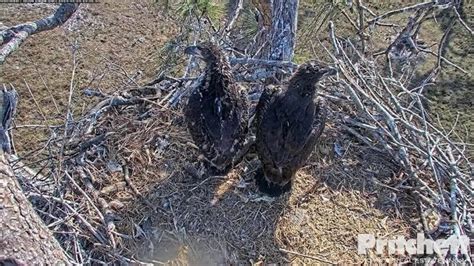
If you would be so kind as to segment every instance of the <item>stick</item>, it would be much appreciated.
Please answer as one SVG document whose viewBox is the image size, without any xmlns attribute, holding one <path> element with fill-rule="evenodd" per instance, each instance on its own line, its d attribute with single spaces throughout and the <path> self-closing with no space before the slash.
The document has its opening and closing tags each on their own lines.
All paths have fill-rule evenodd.
<svg viewBox="0 0 474 266">
<path fill-rule="evenodd" d="M 472 35 L 474 35 L 474 31 L 471 29 L 470 28 L 466 23 L 461 17 L 456 7 L 453 7 L 454 12 L 456 15 L 458 19 L 465 29 L 469 31 L 468 32 Z"/>
<path fill-rule="evenodd" d="M 411 6 L 405 7 L 387 12 L 368 21 L 367 26 L 365 27 L 367 27 L 373 24 L 378 21 L 386 18 L 400 13 L 407 12 L 418 9 L 425 9 L 433 6 L 435 2 L 431 1 L 421 3 Z"/>
<path fill-rule="evenodd" d="M 0 65 L 4 63 L 6 57 L 19 48 L 22 43 L 30 36 L 37 33 L 55 28 L 65 23 L 75 12 L 80 4 L 67 3 L 63 3 L 55 12 L 55 13 L 47 17 L 34 22 L 27 23 L 15 26 L 1 32 L 0 33 L 0 45 L 4 45 L 0 50 Z"/>
<path fill-rule="evenodd" d="M 330 261 L 323 258 L 312 255 L 308 255 L 300 253 L 293 251 L 288 250 L 281 248 L 279 248 L 280 251 L 286 253 L 295 255 L 303 257 L 308 258 L 322 262 L 327 263 L 331 265 L 335 265 L 337 264 Z"/>
<path fill-rule="evenodd" d="M 365 52 L 365 47 L 364 24 L 364 10 L 362 7 L 362 0 L 356 0 L 357 8 L 358 6 L 359 18 L 359 24 L 358 31 L 360 38 L 362 48 L 361 49 L 363 55 Z"/>
<path fill-rule="evenodd" d="M 229 12 L 229 17 L 231 18 L 227 21 L 227 25 L 225 27 L 225 34 L 228 38 L 228 36 L 233 28 L 235 23 L 241 12 L 243 8 L 243 0 L 231 0 L 233 1 L 229 1 L 233 4 L 232 8 L 230 8 L 231 12 Z"/>
</svg>

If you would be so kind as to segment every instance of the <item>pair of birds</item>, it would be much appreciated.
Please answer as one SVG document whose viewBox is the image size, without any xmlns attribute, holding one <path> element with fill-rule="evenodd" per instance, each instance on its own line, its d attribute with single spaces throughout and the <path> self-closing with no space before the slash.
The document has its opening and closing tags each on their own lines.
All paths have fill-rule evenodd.
<svg viewBox="0 0 474 266">
<path fill-rule="evenodd" d="M 316 83 L 325 76 L 335 74 L 336 70 L 314 60 L 301 65 L 290 79 L 285 89 L 268 88 L 263 91 L 256 108 L 255 120 L 256 132 L 255 146 L 262 166 L 256 174 L 256 183 L 260 191 L 272 196 L 278 196 L 291 189 L 291 183 L 298 169 L 303 166 L 313 149 L 325 126 L 326 112 L 322 101 L 316 100 Z M 245 149 L 249 124 L 247 97 L 236 82 L 226 57 L 218 47 L 212 44 L 186 47 L 185 53 L 194 55 L 206 63 L 205 73 L 200 81 L 198 86 L 190 96 L 184 113 L 190 134 L 211 167 L 220 172 L 225 172 L 239 162 L 238 153 Z"/>
</svg>

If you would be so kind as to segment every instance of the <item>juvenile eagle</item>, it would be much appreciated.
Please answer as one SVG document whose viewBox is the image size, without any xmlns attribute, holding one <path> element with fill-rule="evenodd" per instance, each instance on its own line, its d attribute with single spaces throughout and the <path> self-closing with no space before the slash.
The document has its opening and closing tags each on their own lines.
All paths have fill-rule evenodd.
<svg viewBox="0 0 474 266">
<path fill-rule="evenodd" d="M 219 48 L 212 44 L 203 44 L 205 45 L 191 46 L 186 48 L 184 53 L 194 55 L 206 63 L 205 72 L 197 87 L 191 94 L 184 112 L 190 134 L 211 168 L 215 173 L 220 174 L 224 173 L 237 163 L 239 158 L 234 157 L 241 150 L 244 143 L 248 129 L 248 114 L 246 98 L 240 89 L 240 86 L 236 83 L 229 64 L 225 56 Z"/>
<path fill-rule="evenodd" d="M 263 171 L 256 172 L 256 182 L 260 190 L 272 196 L 277 196 L 291 189 L 291 182 L 297 171 L 305 162 L 310 155 L 325 126 L 326 110 L 322 101 L 316 99 L 317 82 L 325 76 L 335 74 L 336 70 L 316 61 L 311 61 L 301 65 L 290 79 L 286 88 L 281 90 L 267 89 L 261 94 L 256 113 L 257 125 L 256 144 L 257 152 L 262 164 Z"/>
</svg>

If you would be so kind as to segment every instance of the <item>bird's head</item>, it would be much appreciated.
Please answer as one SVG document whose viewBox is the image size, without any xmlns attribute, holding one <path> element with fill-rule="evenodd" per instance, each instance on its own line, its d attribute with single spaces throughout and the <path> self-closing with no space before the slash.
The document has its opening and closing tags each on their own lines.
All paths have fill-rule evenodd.
<svg viewBox="0 0 474 266">
<path fill-rule="evenodd" d="M 314 86 L 317 82 L 326 77 L 337 73 L 336 69 L 319 61 L 313 60 L 300 65 L 297 70 L 289 80 L 289 86 L 293 91 L 298 93 L 302 95 L 314 95 L 316 86 Z"/>
<path fill-rule="evenodd" d="M 209 43 L 205 43 L 207 44 L 203 44 L 192 46 L 187 47 L 184 52 L 189 55 L 193 55 L 207 63 L 211 63 L 217 60 L 220 53 L 219 48 L 213 44 Z"/>
<path fill-rule="evenodd" d="M 330 66 L 322 62 L 314 60 L 311 60 L 299 66 L 295 74 L 295 76 L 299 76 L 310 82 L 314 84 L 323 78 L 327 76 L 335 75 L 337 72 L 336 68 Z"/>
</svg>

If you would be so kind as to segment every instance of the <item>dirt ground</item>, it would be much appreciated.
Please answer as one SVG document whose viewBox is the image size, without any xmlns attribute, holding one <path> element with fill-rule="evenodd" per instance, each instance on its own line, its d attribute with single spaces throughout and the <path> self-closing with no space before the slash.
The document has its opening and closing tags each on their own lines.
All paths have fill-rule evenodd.
<svg viewBox="0 0 474 266">
<path fill-rule="evenodd" d="M 133 166 L 133 182 L 140 184 L 139 190 L 158 211 L 152 211 L 148 205 L 136 199 L 130 189 L 105 193 L 106 199 L 122 201 L 126 205 L 118 211 L 118 228 L 132 238 L 123 238 L 122 248 L 139 259 L 156 263 L 168 262 L 189 264 L 220 263 L 269 263 L 318 264 L 324 262 L 341 263 L 362 263 L 368 258 L 357 254 L 357 234 L 372 233 L 385 238 L 397 235 L 409 236 L 418 222 L 414 216 L 414 207 L 390 189 L 390 184 L 398 178 L 398 169 L 382 156 L 363 150 L 340 132 L 335 124 L 329 124 L 308 165 L 300 171 L 291 194 L 271 202 L 257 194 L 251 177 L 256 167 L 251 157 L 238 169 L 225 177 L 211 177 L 195 180 L 180 167 L 195 159 L 196 153 L 186 145 L 189 137 L 177 111 L 154 111 L 155 120 L 138 123 L 126 135 L 113 135 L 108 145 L 119 144 L 131 161 L 145 161 L 146 148 L 138 144 L 146 142 L 145 137 L 134 133 L 157 129 L 171 144 L 167 152 L 147 162 Z M 176 21 L 164 15 L 160 7 L 151 1 L 125 0 L 117 1 L 103 0 L 98 4 L 82 5 L 79 12 L 63 27 L 33 36 L 0 67 L 0 82 L 14 85 L 19 93 L 20 99 L 14 134 L 17 152 L 21 155 L 39 147 L 50 132 L 41 125 L 63 124 L 70 94 L 75 118 L 85 113 L 94 100 L 83 96 L 84 90 L 89 88 L 111 94 L 148 81 L 156 76 L 166 45 L 178 33 Z M 42 17 L 54 10 L 54 6 L 45 4 L 29 5 L 13 5 L 1 4 L 0 9 L 0 21 L 4 27 Z M 122 178 L 112 175 L 102 177 L 99 190 L 119 182 Z M 119 130 L 126 122 L 115 116 L 110 118 L 110 128 Z M 335 143 L 346 152 L 341 155 L 334 155 Z M 161 175 L 147 175 L 148 166 L 154 174 L 161 171 Z"/>
<path fill-rule="evenodd" d="M 14 85 L 19 92 L 20 98 L 16 125 L 20 126 L 16 139 L 18 152 L 28 150 L 46 136 L 36 127 L 20 127 L 27 125 L 48 124 L 53 125 L 64 122 L 70 90 L 72 84 L 72 106 L 76 106 L 74 112 L 77 117 L 87 109 L 89 101 L 82 93 L 88 88 L 110 93 L 126 89 L 131 84 L 143 82 L 157 74 L 158 63 L 162 61 L 161 52 L 166 41 L 176 34 L 174 22 L 163 15 L 158 6 L 154 5 L 152 1 L 101 1 L 101 4 L 89 4 L 81 6 L 78 13 L 61 28 L 31 36 L 21 48 L 7 59 L 6 63 L 0 67 L 0 82 Z M 0 4 L 0 22 L 7 26 L 42 18 L 54 11 L 55 6 L 48 4 Z M 129 77 L 128 83 L 123 83 L 121 77 Z M 74 64 L 74 82 L 71 84 Z"/>
</svg>

